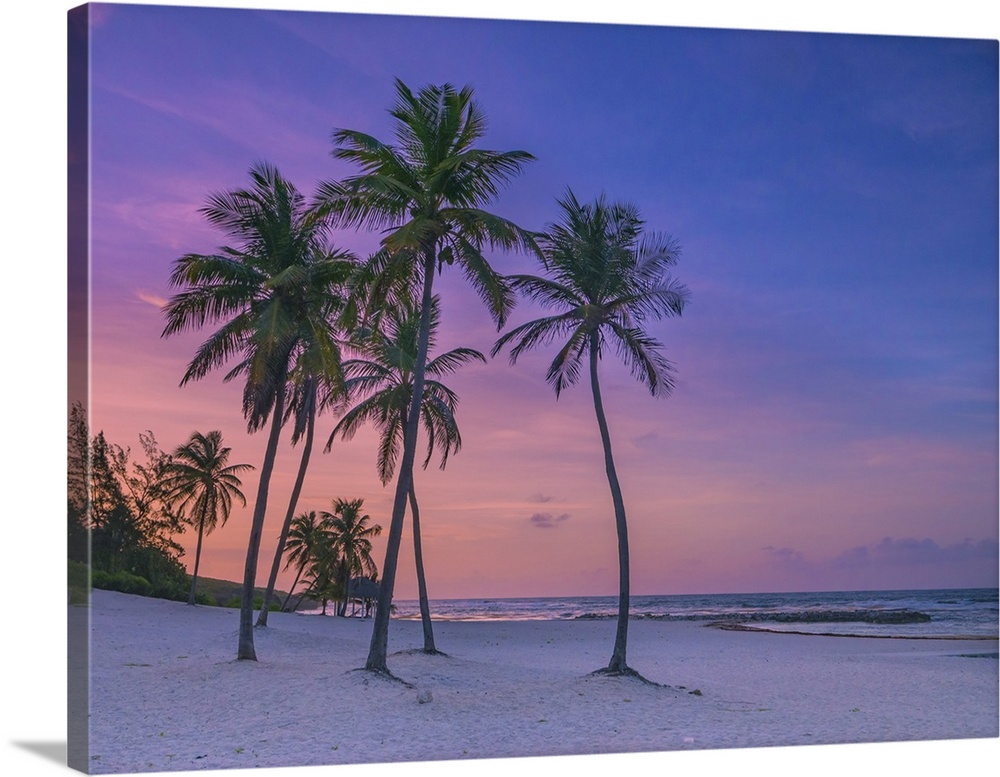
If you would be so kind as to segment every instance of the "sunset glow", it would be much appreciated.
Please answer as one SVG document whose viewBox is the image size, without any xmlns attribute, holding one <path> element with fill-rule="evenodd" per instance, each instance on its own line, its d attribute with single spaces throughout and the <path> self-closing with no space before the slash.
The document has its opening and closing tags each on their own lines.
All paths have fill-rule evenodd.
<svg viewBox="0 0 1000 777">
<path fill-rule="evenodd" d="M 997 308 L 997 43 L 985 41 L 280 12 L 98 5 L 92 32 L 92 360 L 89 422 L 113 442 L 138 450 L 138 434 L 148 429 L 170 451 L 196 431 L 221 429 L 235 461 L 260 465 L 266 434 L 247 435 L 238 383 L 223 384 L 221 372 L 179 388 L 180 377 L 208 330 L 161 339 L 171 262 L 188 252 L 210 253 L 227 240 L 197 213 L 210 193 L 244 185 L 250 165 L 266 159 L 306 193 L 350 170 L 330 156 L 334 128 L 350 128 L 389 138 L 393 82 L 471 84 L 489 120 L 486 148 L 527 150 L 537 158 L 497 201 L 493 210 L 528 229 L 541 230 L 557 217 L 556 199 L 569 187 L 581 196 L 635 201 L 651 230 L 671 233 L 683 248 L 675 274 L 692 292 L 685 314 L 650 327 L 678 371 L 672 397 L 652 398 L 610 353 L 600 364 L 604 399 L 629 518 L 633 594 L 996 586 L 998 569 Z M 543 377 L 554 352 L 540 349 L 509 365 L 505 353 L 448 378 L 458 396 L 463 447 L 446 468 L 416 472 L 430 598 L 607 595 L 617 591 L 615 528 L 592 401 L 585 381 L 556 397 Z M 378 480 L 374 430 L 322 450 L 337 418 L 327 414 L 317 424 L 317 442 L 298 510 L 329 510 L 333 498 L 362 499 L 375 522 L 388 526 L 393 491 Z M 465 345 L 488 353 L 499 334 L 477 297 L 458 272 L 437 279 L 443 312 L 438 351 Z M 252 504 L 205 541 L 201 575 L 241 580 Z M 258 584 L 265 581 L 300 456 L 286 436 L 278 455 L 262 542 Z M 407 525 L 394 596 L 414 599 L 416 582 Z M 363 256 L 377 245 L 378 235 L 338 230 L 332 241 Z M 496 252 L 490 260 L 501 273 L 538 272 L 528 257 Z M 525 322 L 540 310 L 521 300 L 508 325 Z M 191 564 L 195 534 L 181 537 Z M 257 488 L 254 473 L 243 478 L 248 496 Z"/>
</svg>

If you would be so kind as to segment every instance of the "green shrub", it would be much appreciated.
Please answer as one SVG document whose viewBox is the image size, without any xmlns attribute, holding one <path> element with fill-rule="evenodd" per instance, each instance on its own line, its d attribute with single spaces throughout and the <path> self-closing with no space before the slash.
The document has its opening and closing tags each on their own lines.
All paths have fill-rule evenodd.
<svg viewBox="0 0 1000 777">
<path fill-rule="evenodd" d="M 94 570 L 91 577 L 93 588 L 118 591 L 124 593 L 151 597 L 154 593 L 154 588 L 150 582 L 143 577 L 123 571 L 112 573 L 108 573 L 101 570 Z"/>
<path fill-rule="evenodd" d="M 91 575 L 91 584 L 93 588 L 106 589 L 110 590 L 110 586 L 109 582 L 112 576 L 111 574 L 100 570 L 94 570 Z"/>
<path fill-rule="evenodd" d="M 80 561 L 68 560 L 67 580 L 68 586 L 68 600 L 69 604 L 87 604 L 88 598 L 90 583 L 90 578 L 88 566 Z"/>
<path fill-rule="evenodd" d="M 89 574 L 89 569 L 87 564 L 79 561 L 68 560 L 67 580 L 70 587 L 75 587 L 86 588 L 90 585 Z"/>
<path fill-rule="evenodd" d="M 227 600 L 223 606 L 237 609 L 241 607 L 242 601 L 240 596 L 233 596 Z M 254 609 L 259 611 L 263 602 L 263 595 L 258 593 L 254 598 Z M 273 597 L 268 609 L 272 612 L 280 611 L 280 602 L 276 601 L 277 597 Z"/>
</svg>

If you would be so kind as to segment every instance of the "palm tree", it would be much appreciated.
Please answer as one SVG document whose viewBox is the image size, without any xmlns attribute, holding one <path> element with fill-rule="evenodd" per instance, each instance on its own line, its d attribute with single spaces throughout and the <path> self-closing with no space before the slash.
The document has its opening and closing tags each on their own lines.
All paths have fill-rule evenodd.
<svg viewBox="0 0 1000 777">
<path fill-rule="evenodd" d="M 378 456 L 378 472 L 383 485 L 391 480 L 398 457 L 412 396 L 413 368 L 416 358 L 420 311 L 412 300 L 404 297 L 387 307 L 377 329 L 356 346 L 363 358 L 345 361 L 346 388 L 349 394 L 360 393 L 368 395 L 344 414 L 329 438 L 327 450 L 338 435 L 348 441 L 364 423 L 373 423 L 381 434 Z M 458 400 L 457 395 L 437 380 L 428 377 L 425 382 L 420 414 L 428 445 L 423 467 L 427 467 L 436 449 L 441 453 L 441 469 L 445 468 L 450 453 L 460 450 L 461 438 L 454 415 Z M 413 521 L 414 550 L 425 653 L 438 654 L 434 641 L 423 561 L 418 506 L 414 484 L 411 479 L 409 499 Z M 426 375 L 437 377 L 454 372 L 463 364 L 473 360 L 487 361 L 480 352 L 466 348 L 455 348 L 427 362 Z M 433 349 L 435 334 L 440 318 L 439 299 L 435 296 L 432 304 L 429 350 Z"/>
<path fill-rule="evenodd" d="M 330 546 L 338 559 L 343 562 L 339 566 L 341 577 L 339 581 L 343 589 L 343 601 L 339 614 L 343 615 L 346 610 L 350 580 L 353 576 L 370 575 L 376 572 L 377 568 L 371 556 L 372 548 L 371 538 L 381 535 L 381 525 L 369 525 L 370 516 L 362 513 L 363 499 L 350 500 L 336 499 L 333 503 L 333 513 L 322 511 L 320 517 L 330 538 Z"/>
<path fill-rule="evenodd" d="M 307 596 L 322 603 L 322 615 L 326 615 L 328 602 L 347 598 L 347 592 L 342 581 L 347 567 L 345 561 L 332 544 L 328 531 L 324 531 L 320 536 L 321 541 L 313 550 L 309 560 L 307 573 L 308 585 L 299 601 Z"/>
<path fill-rule="evenodd" d="M 241 604 L 237 660 L 256 660 L 253 638 L 253 602 L 256 567 L 269 487 L 285 408 L 286 386 L 294 357 L 306 331 L 323 340 L 333 331 L 327 316 L 329 295 L 343 282 L 343 255 L 327 251 L 321 243 L 328 225 L 323 216 L 308 208 L 303 196 L 274 167 L 261 163 L 250 169 L 251 187 L 212 195 L 202 213 L 213 224 L 238 241 L 238 248 L 224 247 L 212 255 L 188 254 L 175 261 L 169 283 L 182 288 L 165 307 L 167 323 L 162 336 L 168 336 L 218 321 L 223 325 L 201 345 L 180 383 L 201 378 L 241 353 L 242 361 L 224 377 L 226 381 L 244 375 L 243 410 L 251 433 L 271 422 L 261 470 L 246 557 Z"/>
<path fill-rule="evenodd" d="M 616 519 L 619 563 L 619 604 L 616 636 L 612 658 L 602 673 L 636 675 L 625 662 L 629 603 L 629 554 L 625 508 L 612 454 L 611 442 L 598 379 L 598 361 L 611 344 L 634 376 L 656 396 L 667 396 L 673 389 L 673 367 L 660 351 L 662 344 L 640 328 L 646 321 L 681 314 L 688 298 L 688 288 L 670 278 L 667 272 L 678 260 L 679 247 L 672 238 L 655 234 L 643 235 L 643 222 L 636 207 L 628 203 L 607 203 L 603 195 L 591 204 L 580 204 L 570 190 L 559 203 L 563 215 L 540 240 L 549 277 L 518 275 L 510 277 L 513 287 L 541 305 L 561 311 L 514 328 L 497 341 L 491 353 L 495 356 L 507 343 L 514 343 L 509 354 L 512 365 L 524 351 L 559 339 L 562 343 L 545 376 L 558 397 L 563 389 L 578 381 L 585 360 L 589 365 L 590 381 Z"/>
<path fill-rule="evenodd" d="M 404 515 L 411 484 L 421 400 L 424 388 L 435 271 L 457 263 L 501 327 L 513 303 L 512 293 L 500 275 L 496 273 L 483 256 L 483 247 L 537 251 L 533 236 L 507 220 L 482 209 L 498 196 L 500 186 L 516 176 L 532 156 L 524 151 L 496 152 L 474 147 L 485 131 L 485 118 L 467 86 L 460 91 L 449 85 L 423 87 L 416 95 L 397 78 L 395 105 L 390 112 L 394 120 L 396 145 L 386 144 L 365 133 L 343 129 L 333 132 L 335 158 L 356 164 L 361 172 L 338 183 L 322 184 L 319 190 L 320 207 L 336 216 L 342 226 L 366 226 L 387 232 L 374 259 L 384 277 L 409 277 L 420 290 L 421 312 L 410 409 L 407 415 L 382 579 L 366 669 L 389 675 L 386 660 L 388 624 Z"/>
<path fill-rule="evenodd" d="M 285 548 L 287 552 L 285 569 L 292 565 L 296 566 L 296 577 L 282 605 L 282 611 L 286 608 L 289 600 L 314 554 L 314 550 L 318 547 L 322 536 L 322 528 L 315 511 L 302 512 L 292 520 L 286 540 Z"/>
<path fill-rule="evenodd" d="M 194 432 L 186 443 L 176 448 L 172 459 L 167 465 L 161 487 L 172 507 L 180 513 L 188 523 L 197 528 L 198 536 L 188 604 L 195 605 L 197 581 L 204 534 L 211 533 L 220 522 L 223 526 L 228 519 L 234 498 L 245 506 L 245 498 L 240 488 L 241 482 L 237 474 L 254 468 L 248 464 L 228 464 L 231 448 L 222 446 L 222 432 L 215 430 L 205 434 Z"/>
</svg>

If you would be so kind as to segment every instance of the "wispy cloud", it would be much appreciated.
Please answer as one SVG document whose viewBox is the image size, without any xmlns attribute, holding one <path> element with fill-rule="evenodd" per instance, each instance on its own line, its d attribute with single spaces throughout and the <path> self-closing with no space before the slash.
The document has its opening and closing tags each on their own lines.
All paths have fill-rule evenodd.
<svg viewBox="0 0 1000 777">
<path fill-rule="evenodd" d="M 162 309 L 168 302 L 168 300 L 158 295 L 140 290 L 135 291 L 137 299 L 158 309 Z"/>
<path fill-rule="evenodd" d="M 561 523 L 566 521 L 570 518 L 569 514 L 565 513 L 555 516 L 549 513 L 535 513 L 528 519 L 532 526 L 543 529 L 556 528 Z"/>
<path fill-rule="evenodd" d="M 274 149 L 287 149 L 278 161 L 287 175 L 290 160 L 322 160 L 328 155 L 330 146 L 328 134 L 333 118 L 326 107 L 315 103 L 306 97 L 268 89 L 251 83 L 213 78 L 202 81 L 197 88 L 185 93 L 176 93 L 164 88 L 146 89 L 105 81 L 100 86 L 108 92 L 167 118 L 185 123 L 188 133 L 220 138 L 237 146 L 247 158 L 267 157 L 273 160 Z M 293 125 L 281 118 L 293 114 L 299 120 Z M 252 134 L 242 130 L 244 126 L 254 127 Z"/>
</svg>

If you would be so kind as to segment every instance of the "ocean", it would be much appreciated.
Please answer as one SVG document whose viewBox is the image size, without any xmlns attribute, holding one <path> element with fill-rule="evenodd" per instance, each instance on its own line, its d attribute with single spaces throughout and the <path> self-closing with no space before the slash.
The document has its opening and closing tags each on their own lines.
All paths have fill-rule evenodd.
<svg viewBox="0 0 1000 777">
<path fill-rule="evenodd" d="M 631 597 L 630 616 L 631 620 L 694 621 L 724 624 L 740 628 L 858 636 L 928 638 L 961 638 L 998 639 L 998 589 L 942 589 L 930 590 L 640 596 Z M 507 598 L 430 600 L 432 619 L 444 621 L 558 620 L 614 619 L 617 615 L 617 596 L 597 597 Z M 398 600 L 393 602 L 395 619 L 420 619 L 417 600 Z"/>
</svg>

